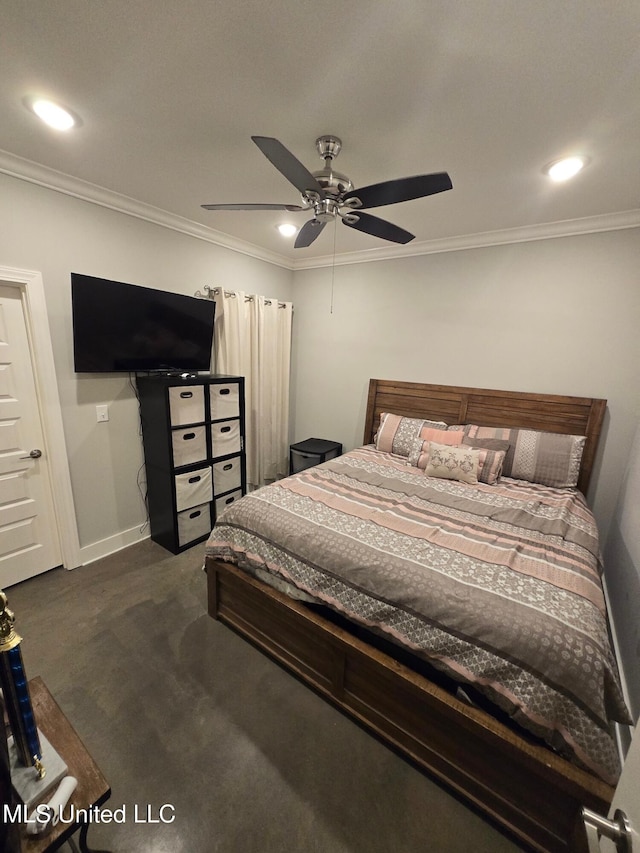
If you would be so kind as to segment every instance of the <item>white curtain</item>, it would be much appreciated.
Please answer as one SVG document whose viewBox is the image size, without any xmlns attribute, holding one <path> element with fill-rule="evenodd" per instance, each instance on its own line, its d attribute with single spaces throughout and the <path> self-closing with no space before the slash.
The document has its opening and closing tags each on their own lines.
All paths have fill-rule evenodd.
<svg viewBox="0 0 640 853">
<path fill-rule="evenodd" d="M 293 308 L 292 303 L 285 303 L 258 295 L 247 295 L 241 291 L 224 291 L 221 287 L 209 290 L 216 303 L 215 336 L 215 373 L 245 376 L 247 478 L 248 488 L 255 488 L 287 475 L 289 449 L 289 390 L 291 335 Z"/>
</svg>

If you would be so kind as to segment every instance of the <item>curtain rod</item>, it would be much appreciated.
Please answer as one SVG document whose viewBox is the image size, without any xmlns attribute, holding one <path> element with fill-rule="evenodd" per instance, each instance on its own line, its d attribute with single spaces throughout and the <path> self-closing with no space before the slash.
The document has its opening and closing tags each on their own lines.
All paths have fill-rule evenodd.
<svg viewBox="0 0 640 853">
<path fill-rule="evenodd" d="M 196 297 L 207 298 L 214 298 L 215 294 L 222 293 L 228 297 L 236 298 L 238 294 L 236 292 L 224 290 L 219 287 L 212 287 L 208 285 L 204 285 L 205 295 L 198 290 L 195 294 Z M 248 302 L 254 301 L 254 295 L 245 295 L 245 302 L 250 301 Z M 271 305 L 274 300 L 265 297 L 265 304 Z M 278 302 L 278 308 L 287 308 L 285 304 Z"/>
</svg>

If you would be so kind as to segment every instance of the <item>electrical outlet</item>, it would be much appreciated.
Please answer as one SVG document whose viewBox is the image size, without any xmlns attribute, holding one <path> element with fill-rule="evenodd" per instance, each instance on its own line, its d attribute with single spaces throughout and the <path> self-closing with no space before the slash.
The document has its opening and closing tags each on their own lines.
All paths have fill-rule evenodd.
<svg viewBox="0 0 640 853">
<path fill-rule="evenodd" d="M 109 414 L 107 405 L 96 405 L 96 417 L 98 423 L 105 422 L 109 421 Z"/>
</svg>

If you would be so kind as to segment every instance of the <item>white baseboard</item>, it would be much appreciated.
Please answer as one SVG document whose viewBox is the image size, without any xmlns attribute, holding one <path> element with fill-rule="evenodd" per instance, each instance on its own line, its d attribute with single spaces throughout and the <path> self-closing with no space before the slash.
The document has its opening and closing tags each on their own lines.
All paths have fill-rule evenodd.
<svg viewBox="0 0 640 853">
<path fill-rule="evenodd" d="M 116 552 L 136 543 L 149 538 L 149 533 L 145 532 L 141 532 L 139 525 L 112 536 L 86 546 L 80 548 L 81 565 L 86 565 Z"/>
<path fill-rule="evenodd" d="M 607 612 L 609 615 L 609 624 L 614 653 L 617 662 L 623 696 L 628 708 L 631 708 L 625 672 L 621 664 L 621 659 L 615 623 L 611 615 L 612 611 L 607 588 L 606 578 L 602 577 L 602 582 Z M 629 726 L 616 722 L 614 728 L 619 753 L 622 763 L 626 756 L 632 739 L 635 727 Z"/>
</svg>

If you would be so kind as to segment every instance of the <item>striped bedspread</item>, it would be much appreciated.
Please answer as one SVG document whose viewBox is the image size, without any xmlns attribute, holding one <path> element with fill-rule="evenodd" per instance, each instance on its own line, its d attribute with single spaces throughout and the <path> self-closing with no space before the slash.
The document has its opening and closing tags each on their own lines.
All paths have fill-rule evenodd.
<svg viewBox="0 0 640 853">
<path fill-rule="evenodd" d="M 256 491 L 229 506 L 218 519 L 207 544 L 207 554 L 265 577 L 265 573 L 419 654 L 460 683 L 471 685 L 517 722 L 565 756 L 614 784 L 620 765 L 611 732 L 611 720 L 629 722 L 608 637 L 595 521 L 579 491 L 555 489 L 503 478 L 497 485 L 472 485 L 428 477 L 403 458 L 364 447 Z"/>
</svg>

